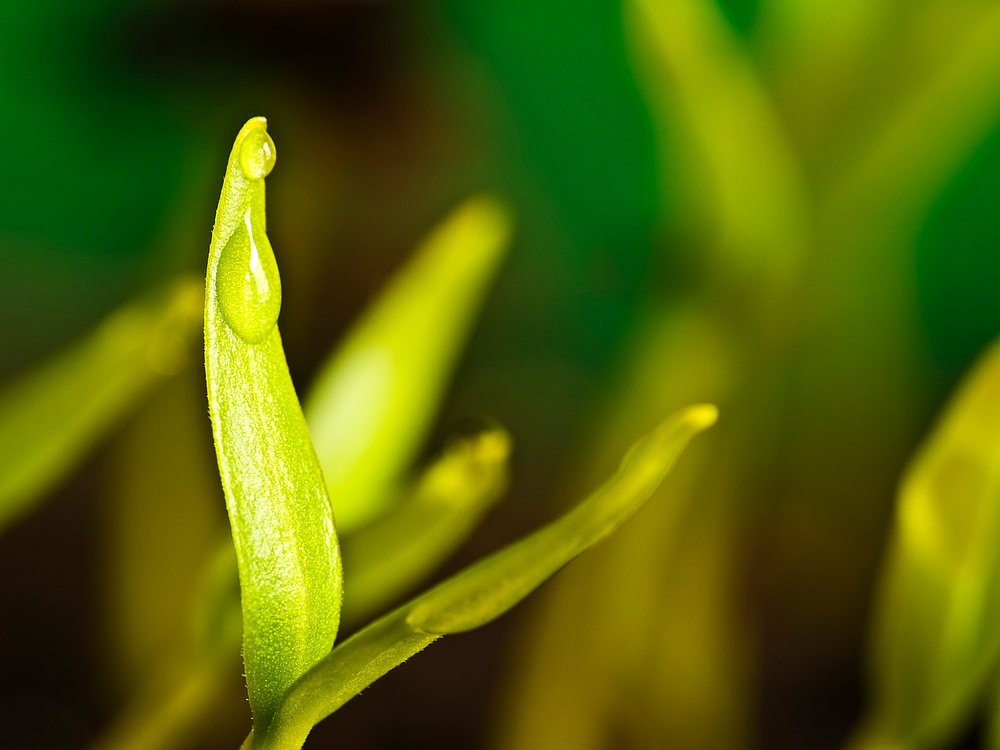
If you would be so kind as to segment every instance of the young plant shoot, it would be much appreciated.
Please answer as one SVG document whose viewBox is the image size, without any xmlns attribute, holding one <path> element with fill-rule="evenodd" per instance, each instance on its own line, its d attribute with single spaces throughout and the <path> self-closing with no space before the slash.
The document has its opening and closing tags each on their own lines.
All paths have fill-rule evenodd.
<svg viewBox="0 0 1000 750">
<path fill-rule="evenodd" d="M 341 561 L 328 492 L 285 361 L 276 323 L 280 306 L 280 285 L 276 263 L 265 231 L 264 180 L 274 163 L 274 147 L 262 118 L 254 118 L 242 128 L 230 156 L 212 238 L 207 277 L 205 336 L 208 392 L 216 449 L 236 549 L 242 600 L 245 670 L 254 726 L 244 748 L 299 749 L 313 726 L 378 678 L 443 635 L 479 628 L 507 611 L 569 561 L 614 531 L 652 495 L 690 438 L 716 421 L 716 408 L 705 404 L 682 410 L 633 447 L 614 476 L 583 503 L 548 526 L 471 567 L 368 626 L 334 650 L 341 605 Z M 407 503 L 357 541 L 358 578 L 370 598 L 362 611 L 423 572 L 436 558 L 428 546 L 450 547 L 502 488 L 510 438 L 497 429 L 455 447 L 430 471 Z M 462 245 L 482 236 L 475 228 L 487 224 L 493 227 L 482 247 L 490 267 L 507 233 L 506 215 L 490 200 L 471 201 L 430 244 L 443 248 L 419 274 L 430 282 L 454 275 L 482 278 L 488 274 L 446 261 L 461 259 Z M 457 327 L 439 354 L 412 358 L 421 382 L 436 384 L 460 333 Z M 411 308 L 421 302 L 412 278 L 407 276 L 388 294 L 389 313 L 373 318 L 400 319 L 392 307 Z M 468 318 L 468 308 L 482 292 L 475 287 L 464 300 L 413 318 L 420 332 L 442 314 Z M 422 430 L 426 415 L 401 417 L 406 434 Z M 456 497 L 471 512 L 457 517 L 449 508 Z M 381 562 L 411 569 L 400 574 L 380 568 Z M 395 468 L 403 451 L 393 450 L 385 460 Z M 348 353 L 365 338 L 359 334 L 345 346 Z M 434 400 L 436 386 L 421 391 Z M 469 287 L 468 281 L 455 281 L 456 288 Z M 370 337 L 382 336 L 376 324 Z"/>
<path fill-rule="evenodd" d="M 341 561 L 327 489 L 287 367 L 277 324 L 281 295 L 277 266 L 266 232 L 264 179 L 274 165 L 275 150 L 263 118 L 253 118 L 240 131 L 229 158 L 211 242 L 206 285 L 205 322 L 206 372 L 214 439 L 237 556 L 243 615 L 243 652 L 247 684 L 254 726 L 265 730 L 286 689 L 331 649 L 338 627 L 341 602 Z"/>
</svg>

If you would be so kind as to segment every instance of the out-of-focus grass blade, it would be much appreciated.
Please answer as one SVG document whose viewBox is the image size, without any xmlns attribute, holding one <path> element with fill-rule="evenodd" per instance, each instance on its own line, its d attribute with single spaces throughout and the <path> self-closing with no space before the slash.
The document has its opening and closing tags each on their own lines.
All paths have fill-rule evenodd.
<svg viewBox="0 0 1000 750">
<path fill-rule="evenodd" d="M 724 285 L 757 290 L 754 308 L 770 305 L 772 316 L 798 280 L 807 241 L 807 202 L 801 169 L 781 126 L 781 121 L 745 49 L 714 0 L 630 0 L 625 6 L 632 46 L 640 55 L 639 77 L 661 129 L 673 141 L 686 138 L 686 152 L 695 156 L 682 178 L 684 187 L 671 192 L 681 197 L 683 213 L 697 221 L 699 236 L 709 237 L 714 256 L 711 271 Z M 663 175 L 677 178 L 676 149 L 661 149 L 670 154 L 671 162 L 663 167 Z"/>
<path fill-rule="evenodd" d="M 507 484 L 507 461 L 511 447 L 510 437 L 504 430 L 495 429 L 452 442 L 441 457 L 425 471 L 404 501 L 382 518 L 343 540 L 343 556 L 347 586 L 344 603 L 344 622 L 360 622 L 430 573 L 463 543 L 485 513 L 502 494 Z"/>
<path fill-rule="evenodd" d="M 884 63 L 891 55 L 889 50 L 899 37 L 900 14 L 906 10 L 889 0 L 779 0 L 760 7 L 759 23 L 754 32 L 753 49 L 756 58 L 765 61 L 760 67 L 784 114 L 784 121 L 805 163 L 821 174 L 831 169 L 831 162 L 844 158 L 842 149 L 830 146 L 845 136 L 844 129 L 852 126 L 860 108 L 858 102 L 873 90 L 874 81 L 882 74 L 899 77 L 900 71 Z M 883 99 L 870 97 L 885 109 Z M 907 4 L 908 9 L 927 4 Z"/>
<path fill-rule="evenodd" d="M 211 444 L 210 424 L 205 420 L 204 376 L 189 369 L 164 387 L 142 408 L 116 440 L 107 474 L 110 492 L 105 507 L 107 534 L 101 545 L 107 568 L 107 649 L 115 693 L 128 691 L 109 729 L 91 746 L 95 750 L 166 750 L 190 746 L 200 730 L 207 736 L 220 727 L 220 698 L 230 698 L 239 660 L 241 618 L 235 556 Z"/>
<path fill-rule="evenodd" d="M 120 712 L 105 732 L 90 746 L 90 750 L 171 750 L 190 746 L 197 737 L 204 739 L 210 718 L 217 726 L 224 702 L 229 696 L 230 679 L 237 667 L 241 634 L 240 592 L 234 571 L 236 567 L 235 555 L 231 541 L 227 538 L 208 562 L 195 599 L 194 617 L 188 616 L 190 627 L 185 628 L 169 643 L 162 647 L 159 656 L 145 671 Z"/>
<path fill-rule="evenodd" d="M 322 369 L 306 401 L 305 410 L 316 449 L 322 463 L 340 532 L 345 535 L 377 516 L 395 494 L 394 486 L 411 462 L 436 409 L 449 374 L 487 288 L 509 243 L 512 219 L 503 204 L 488 196 L 478 196 L 464 202 L 428 237 L 412 259 L 394 279 Z"/>
<path fill-rule="evenodd" d="M 862 146 L 856 158 L 846 159 L 848 168 L 840 170 L 825 199 L 833 221 L 842 221 L 860 206 L 881 208 L 888 197 L 901 204 L 900 213 L 910 221 L 920 221 L 926 206 L 994 128 L 1000 115 L 1000 10 L 994 2 L 972 3 L 959 5 L 943 0 L 912 5 L 912 25 L 924 33 L 914 35 L 910 49 L 904 49 L 898 55 L 916 75 L 907 84 L 902 104 L 888 109 L 877 103 L 879 117 L 873 117 L 870 132 L 857 139 Z M 934 49 L 934 56 L 928 61 L 928 48 Z"/>
<path fill-rule="evenodd" d="M 688 408 L 664 421 L 654 432 L 637 442 L 625 456 L 617 473 L 574 509 L 547 526 L 474 565 L 370 625 L 339 646 L 290 688 L 266 735 L 246 743 L 270 750 L 300 748 L 313 726 L 388 671 L 402 663 L 441 636 L 475 629 L 502 615 L 573 558 L 613 532 L 653 494 L 691 437 L 714 423 L 717 413 L 715 406 L 701 405 Z"/>
<path fill-rule="evenodd" d="M 995 343 L 967 377 L 905 473 L 899 494 L 892 540 L 884 563 L 874 622 L 871 676 L 873 699 L 869 718 L 856 744 L 865 748 L 893 744 L 902 747 L 936 747 L 953 737 L 978 703 L 986 679 L 995 667 L 1000 650 L 1000 344 Z"/>
<path fill-rule="evenodd" d="M 102 477 L 106 490 L 101 504 L 102 532 L 100 555 L 104 572 L 104 618 L 109 669 L 116 691 L 133 684 L 171 639 L 189 623 L 193 595 L 207 560 L 223 538 L 231 546 L 222 495 L 212 449 L 210 423 L 205 419 L 204 382 L 202 373 L 189 367 L 150 397 L 113 441 Z"/>
<path fill-rule="evenodd" d="M 129 304 L 112 313 L 86 338 L 44 363 L 20 375 L 0 392 L 0 529 L 25 512 L 80 462 L 90 448 L 156 383 L 183 366 L 187 350 L 197 332 L 202 302 L 201 283 L 192 279 L 184 279 L 150 297 Z"/>
<path fill-rule="evenodd" d="M 652 414 L 672 413 L 680 404 L 707 401 L 719 403 L 728 419 L 685 450 L 684 458 L 650 500 L 640 522 L 629 523 L 546 585 L 532 604 L 532 617 L 520 619 L 507 658 L 493 747 L 503 750 L 543 747 L 595 750 L 606 747 L 610 735 L 624 746 L 686 750 L 712 747 L 741 750 L 750 746 L 753 681 L 736 594 L 741 510 L 746 507 L 747 465 L 761 466 L 760 415 L 767 410 L 739 408 L 729 412 L 723 404 L 748 404 L 752 398 L 738 340 L 698 308 L 676 304 L 651 306 L 636 322 L 605 404 L 600 410 L 569 488 L 559 493 L 573 496 L 609 472 L 637 432 L 650 429 Z M 628 710 L 623 712 L 622 696 L 629 696 Z"/>
<path fill-rule="evenodd" d="M 243 615 L 244 661 L 254 725 L 264 731 L 286 688 L 331 650 L 339 624 L 342 579 L 339 549 L 323 475 L 287 367 L 276 322 L 280 306 L 280 278 L 266 232 L 264 179 L 274 163 L 274 149 L 263 118 L 253 118 L 241 129 L 230 155 L 212 237 L 206 282 L 205 355 L 209 405 L 216 450 L 237 555 Z"/>
<path fill-rule="evenodd" d="M 136 696 L 135 700 L 96 743 L 90 746 L 90 750 L 166 750 L 183 747 L 194 740 L 187 722 L 188 717 L 197 716 L 202 705 L 212 702 L 223 681 L 214 664 L 203 662 L 191 667 L 183 661 L 183 656 L 167 651 L 164 663 L 155 676 L 171 685 L 165 692 L 158 683 L 151 691 Z M 180 669 L 182 674 L 175 675 Z"/>
</svg>

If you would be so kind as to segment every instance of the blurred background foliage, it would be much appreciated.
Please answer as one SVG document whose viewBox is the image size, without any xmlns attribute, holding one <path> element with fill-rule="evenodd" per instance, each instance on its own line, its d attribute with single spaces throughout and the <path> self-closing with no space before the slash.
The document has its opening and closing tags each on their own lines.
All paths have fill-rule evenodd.
<svg viewBox="0 0 1000 750">
<path fill-rule="evenodd" d="M 901 471 L 951 388 L 1000 327 L 1000 7 L 996 0 L 447 0 L 415 2 L 383 0 L 13 0 L 0 5 L 0 131 L 5 146 L 0 196 L 0 372 L 6 379 L 84 334 L 113 309 L 180 272 L 202 274 L 222 167 L 235 131 L 250 115 L 265 115 L 281 156 L 269 182 L 269 229 L 286 290 L 280 323 L 292 374 L 301 392 L 347 326 L 434 224 L 468 194 L 487 188 L 507 197 L 518 215 L 514 246 L 469 344 L 424 457 L 435 455 L 465 416 L 489 415 L 515 436 L 510 491 L 444 573 L 540 524 L 607 475 L 627 445 L 677 405 L 704 400 L 719 403 L 723 419 L 682 461 L 675 477 L 622 533 L 572 566 L 515 613 L 480 631 L 446 641 L 386 677 L 315 730 L 308 747 L 561 748 L 830 748 L 843 746 L 862 714 L 864 657 L 873 588 Z M 152 663 L 184 660 L 170 649 L 204 580 L 202 562 L 226 535 L 196 346 L 186 369 L 157 390 L 49 501 L 0 537 L 0 718 L 9 747 L 74 748 L 96 741 Z M 192 683 L 190 701 L 206 690 L 229 700 L 184 747 L 236 747 L 249 715 L 236 663 L 230 679 Z M 954 741 L 980 746 L 975 720 Z"/>
</svg>

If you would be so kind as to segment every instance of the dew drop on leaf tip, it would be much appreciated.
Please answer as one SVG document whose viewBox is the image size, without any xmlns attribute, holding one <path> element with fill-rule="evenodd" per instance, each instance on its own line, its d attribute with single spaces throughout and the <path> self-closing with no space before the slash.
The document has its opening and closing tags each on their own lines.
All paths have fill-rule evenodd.
<svg viewBox="0 0 1000 750">
<path fill-rule="evenodd" d="M 280 278 L 272 247 L 265 230 L 263 182 L 257 183 L 271 171 L 275 160 L 275 149 L 271 139 L 263 127 L 256 127 L 246 134 L 240 148 L 239 161 L 241 171 L 252 181 L 245 197 L 237 226 L 222 250 L 219 261 L 216 284 L 220 312 L 228 325 L 247 344 L 258 344 L 265 340 L 276 324 L 281 307 L 281 291 Z"/>
<path fill-rule="evenodd" d="M 247 178 L 253 180 L 260 179 L 267 176 L 274 166 L 276 155 L 274 143 L 264 127 L 256 127 L 245 136 L 240 149 L 239 162 L 241 170 Z"/>
</svg>

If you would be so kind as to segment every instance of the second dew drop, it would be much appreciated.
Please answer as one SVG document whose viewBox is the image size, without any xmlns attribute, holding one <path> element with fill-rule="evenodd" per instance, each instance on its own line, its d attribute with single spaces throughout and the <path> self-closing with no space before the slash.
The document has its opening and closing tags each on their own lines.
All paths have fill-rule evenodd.
<svg viewBox="0 0 1000 750">
<path fill-rule="evenodd" d="M 239 224 L 222 251 L 218 267 L 217 288 L 220 311 L 228 324 L 239 337 L 249 344 L 258 344 L 265 339 L 276 324 L 281 304 L 280 279 L 273 251 L 265 230 L 263 179 L 273 162 L 273 146 L 264 132 L 264 139 L 248 137 L 243 150 L 247 151 L 247 146 L 264 150 L 259 164 L 245 153 L 241 153 L 241 167 L 251 180 L 250 196 Z"/>
</svg>

